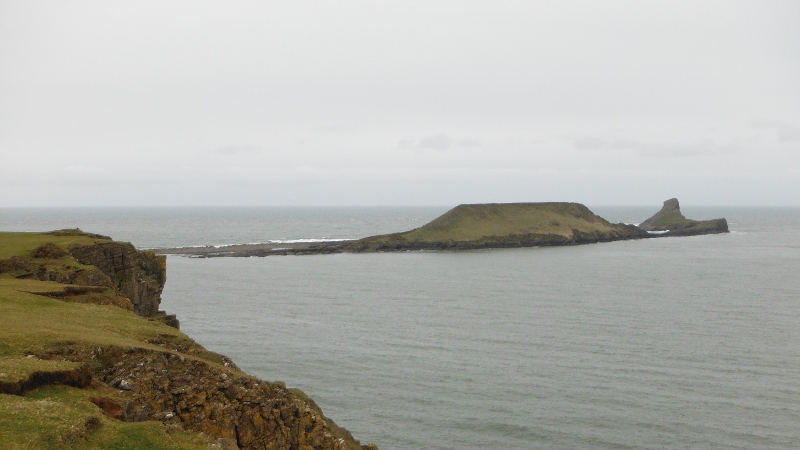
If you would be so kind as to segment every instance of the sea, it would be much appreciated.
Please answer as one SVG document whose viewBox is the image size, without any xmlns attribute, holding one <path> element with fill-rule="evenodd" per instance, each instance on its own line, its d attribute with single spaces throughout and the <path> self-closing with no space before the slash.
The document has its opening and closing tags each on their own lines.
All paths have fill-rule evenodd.
<svg viewBox="0 0 800 450">
<path fill-rule="evenodd" d="M 649 239 L 566 247 L 204 259 L 170 255 L 162 308 L 178 315 L 184 332 L 209 349 L 230 356 L 246 372 L 267 380 L 280 380 L 309 394 L 330 418 L 365 443 L 374 442 L 383 450 L 467 449 L 800 449 L 800 208 L 683 207 L 685 216 L 697 219 L 727 217 L 730 234 Z M 0 208 L 0 231 L 39 231 L 75 227 L 130 242 L 140 249 L 306 240 L 349 239 L 416 228 L 446 211 L 446 207 L 84 208 Z M 589 207 L 596 213 L 614 222 L 639 223 L 659 207 Z"/>
</svg>

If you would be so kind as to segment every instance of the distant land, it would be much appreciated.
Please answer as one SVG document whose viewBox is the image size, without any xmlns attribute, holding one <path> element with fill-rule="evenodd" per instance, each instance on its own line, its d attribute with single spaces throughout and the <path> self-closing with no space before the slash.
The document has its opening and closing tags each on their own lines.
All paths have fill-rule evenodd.
<svg viewBox="0 0 800 450">
<path fill-rule="evenodd" d="M 664 202 L 662 209 L 653 216 L 644 221 L 638 225 L 639 228 L 652 234 L 655 233 L 667 236 L 683 236 L 709 234 L 724 233 L 728 232 L 728 227 L 727 220 L 723 218 L 701 221 L 686 219 L 681 212 L 678 199 L 672 198 Z"/>
<path fill-rule="evenodd" d="M 564 246 L 647 238 L 725 233 L 729 230 L 726 218 L 701 221 L 687 219 L 681 214 L 678 199 L 666 200 L 662 209 L 653 216 L 638 225 L 610 222 L 594 213 L 582 204 L 565 202 L 465 204 L 457 206 L 424 226 L 404 232 L 366 237 L 358 240 L 315 243 L 274 243 L 158 249 L 157 254 L 179 254 L 200 257 L 245 257 L 254 256 L 381 252 L 424 250 L 461 250 L 550 246 Z"/>
</svg>

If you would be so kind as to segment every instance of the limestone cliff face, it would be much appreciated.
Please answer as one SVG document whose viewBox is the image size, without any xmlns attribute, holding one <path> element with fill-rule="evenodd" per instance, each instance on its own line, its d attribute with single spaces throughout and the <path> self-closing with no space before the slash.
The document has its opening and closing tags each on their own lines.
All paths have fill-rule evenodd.
<svg viewBox="0 0 800 450">
<path fill-rule="evenodd" d="M 166 257 L 156 255 L 150 251 L 139 251 L 130 243 L 109 241 L 96 243 L 90 246 L 79 246 L 71 248 L 69 252 L 72 257 L 82 264 L 93 265 L 109 278 L 111 286 L 121 295 L 131 300 L 135 312 L 139 315 L 147 317 L 157 312 L 161 301 L 161 296 L 166 280 Z"/>
<path fill-rule="evenodd" d="M 54 382 L 82 388 L 93 386 L 97 394 L 89 399 L 108 416 L 126 422 L 157 421 L 166 424 L 178 425 L 187 430 L 203 433 L 216 448 L 254 450 L 378 450 L 375 444 L 363 445 L 344 429 L 325 416 L 317 405 L 303 394 L 289 389 L 281 382 L 268 382 L 244 374 L 225 356 L 212 354 L 193 342 L 170 335 L 163 335 L 149 343 L 165 347 L 163 351 L 141 348 L 124 348 L 112 346 L 87 348 L 73 342 L 31 351 L 32 356 L 46 360 L 65 360 L 85 364 L 80 368 L 62 373 L 38 374 L 43 382 L 28 381 L 31 389 Z M 197 355 L 218 360 L 221 364 L 211 363 Z M 108 387 L 115 389 L 110 397 Z"/>
<path fill-rule="evenodd" d="M 143 350 L 128 351 L 122 362 L 106 367 L 100 375 L 106 384 L 127 391 L 128 402 L 119 408 L 121 420 L 130 421 L 152 420 L 182 425 L 186 429 L 203 433 L 222 446 L 247 450 L 273 449 L 278 450 L 317 450 L 378 449 L 374 445 L 362 446 L 346 431 L 335 426 L 312 401 L 301 399 L 281 382 L 267 382 L 232 371 L 220 370 L 203 361 L 189 359 L 172 354 Z"/>
</svg>

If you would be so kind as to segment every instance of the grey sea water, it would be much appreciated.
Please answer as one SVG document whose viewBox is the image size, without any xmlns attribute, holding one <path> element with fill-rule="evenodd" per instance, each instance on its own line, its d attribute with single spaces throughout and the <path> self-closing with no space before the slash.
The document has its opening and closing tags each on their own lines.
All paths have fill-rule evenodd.
<svg viewBox="0 0 800 450">
<path fill-rule="evenodd" d="M 658 239 L 555 248 L 215 259 L 168 257 L 168 279 L 162 306 L 180 317 L 183 330 L 208 348 L 231 356 L 245 371 L 269 380 L 282 380 L 309 393 L 328 415 L 365 442 L 377 442 L 382 449 L 475 449 L 582 448 L 587 449 L 800 448 L 800 209 L 683 208 L 686 216 L 697 218 L 728 217 L 732 234 Z M 41 230 L 73 226 L 130 241 L 142 248 L 314 238 L 351 238 L 412 228 L 428 221 L 448 208 L 225 208 L 209 209 L 0 210 L 0 230 Z M 592 210 L 613 221 L 638 222 L 654 212 L 654 208 L 596 208 Z"/>
</svg>

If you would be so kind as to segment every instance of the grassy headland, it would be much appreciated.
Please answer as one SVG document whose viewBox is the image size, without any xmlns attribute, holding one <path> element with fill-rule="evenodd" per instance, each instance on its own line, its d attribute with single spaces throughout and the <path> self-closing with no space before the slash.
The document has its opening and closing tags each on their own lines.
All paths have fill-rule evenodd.
<svg viewBox="0 0 800 450">
<path fill-rule="evenodd" d="M 685 219 L 677 207 L 677 199 L 666 201 L 664 209 L 640 226 L 609 222 L 579 203 L 520 203 L 466 204 L 457 206 L 422 227 L 404 232 L 366 237 L 358 240 L 319 243 L 241 244 L 218 247 L 201 247 L 162 249 L 155 251 L 160 254 L 178 254 L 205 257 L 236 257 L 321 254 L 348 252 L 379 252 L 417 250 L 457 250 L 546 246 L 561 246 L 657 237 L 723 233 L 728 231 L 726 220 L 696 221 Z M 661 232 L 667 224 L 670 232 Z"/>
<path fill-rule="evenodd" d="M 459 205 L 422 227 L 405 232 L 370 237 L 342 245 L 346 251 L 383 251 L 409 249 L 457 249 L 561 245 L 569 245 L 645 237 L 644 233 L 632 226 L 611 223 L 593 213 L 586 206 L 576 203 L 510 203 L 506 204 L 471 204 Z"/>
<path fill-rule="evenodd" d="M 205 350 L 176 328 L 177 322 L 151 309 L 165 282 L 163 257 L 135 250 L 131 245 L 74 230 L 51 233 L 0 233 L 0 441 L 6 449 L 68 448 L 97 449 L 207 449 L 211 443 L 218 448 L 263 448 L 364 449 L 350 434 L 325 417 L 313 402 L 300 392 L 287 389 L 283 383 L 262 381 L 241 372 L 227 357 Z"/>
</svg>

